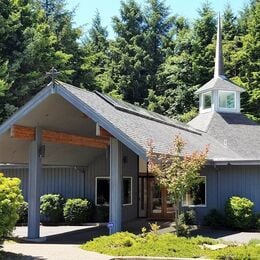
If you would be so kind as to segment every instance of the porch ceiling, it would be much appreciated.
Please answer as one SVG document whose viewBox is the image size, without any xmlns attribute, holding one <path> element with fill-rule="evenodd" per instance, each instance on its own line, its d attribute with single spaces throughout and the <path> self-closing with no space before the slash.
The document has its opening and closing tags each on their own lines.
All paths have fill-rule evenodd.
<svg viewBox="0 0 260 260">
<path fill-rule="evenodd" d="M 33 127 L 39 126 L 44 129 L 68 133 L 83 136 L 95 137 L 96 133 L 96 124 L 90 119 L 60 96 L 56 94 L 54 94 L 45 99 L 43 102 L 26 115 L 19 121 L 16 124 L 24 126 Z M 103 149 L 89 148 L 82 146 L 71 145 L 65 144 L 45 143 L 45 156 L 42 161 L 44 165 L 73 165 L 77 166 L 82 165 L 87 165 L 99 155 L 106 151 Z M 0 163 L 28 163 L 28 158 L 30 141 L 19 140 L 10 137 L 10 128 L 5 133 L 0 136 Z"/>
</svg>

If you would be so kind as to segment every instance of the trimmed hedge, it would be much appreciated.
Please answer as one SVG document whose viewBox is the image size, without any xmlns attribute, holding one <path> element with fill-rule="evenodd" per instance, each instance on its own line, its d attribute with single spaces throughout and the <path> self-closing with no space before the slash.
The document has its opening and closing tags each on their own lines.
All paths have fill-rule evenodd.
<svg viewBox="0 0 260 260">
<path fill-rule="evenodd" d="M 59 194 L 46 194 L 40 197 L 40 206 L 41 222 L 46 223 L 57 223 L 63 221 L 63 212 L 64 198 Z"/>
<path fill-rule="evenodd" d="M 92 209 L 92 205 L 91 204 L 87 199 L 76 198 L 74 199 L 68 199 L 64 207 L 64 216 L 65 222 L 72 224 L 82 223 L 87 222 L 91 220 Z"/>
<path fill-rule="evenodd" d="M 249 228 L 253 226 L 254 219 L 254 215 L 253 211 L 254 203 L 248 199 L 247 198 L 243 198 L 236 196 L 232 196 L 234 197 L 229 198 L 225 206 L 225 211 L 227 222 L 228 225 L 233 228 L 244 229 L 245 229 Z"/>
<path fill-rule="evenodd" d="M 23 201 L 23 197 L 21 193 L 20 187 L 20 180 L 17 178 L 11 178 L 5 177 L 1 172 L 0 175 L 0 244 L 2 243 L 7 236 L 11 235 L 12 232 L 19 217 L 18 214 L 18 209 L 20 205 Z"/>
</svg>

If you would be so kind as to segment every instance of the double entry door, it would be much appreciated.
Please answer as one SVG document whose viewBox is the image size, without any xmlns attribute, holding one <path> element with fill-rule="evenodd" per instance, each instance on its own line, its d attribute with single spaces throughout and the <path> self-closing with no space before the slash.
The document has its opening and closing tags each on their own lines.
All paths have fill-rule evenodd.
<svg viewBox="0 0 260 260">
<path fill-rule="evenodd" d="M 154 219 L 171 219 L 171 221 L 174 217 L 175 208 L 174 205 L 171 201 L 170 197 L 167 192 L 166 188 L 160 186 L 156 180 L 155 178 L 149 178 L 148 185 L 148 217 Z"/>
</svg>

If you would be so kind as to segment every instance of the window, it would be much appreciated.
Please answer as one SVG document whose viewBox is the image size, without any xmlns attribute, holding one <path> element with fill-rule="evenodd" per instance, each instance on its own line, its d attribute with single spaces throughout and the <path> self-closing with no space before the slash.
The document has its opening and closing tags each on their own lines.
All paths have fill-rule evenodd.
<svg viewBox="0 0 260 260">
<path fill-rule="evenodd" d="M 109 206 L 110 189 L 109 188 L 110 182 L 110 178 L 108 177 L 96 177 L 96 193 L 95 204 L 101 206 L 101 205 L 105 206 Z M 123 177 L 123 184 L 122 188 L 123 190 L 123 195 L 122 199 L 123 205 L 132 205 L 132 177 Z"/>
<path fill-rule="evenodd" d="M 132 178 L 130 177 L 124 177 L 123 180 L 123 205 L 131 205 L 132 203 L 132 195 L 131 197 L 132 191 Z"/>
<path fill-rule="evenodd" d="M 211 108 L 212 99 L 212 95 L 211 92 L 206 92 L 208 93 L 204 93 L 202 96 L 203 100 L 203 109 L 207 109 Z"/>
<path fill-rule="evenodd" d="M 222 108 L 235 108 L 235 92 L 227 91 L 219 91 L 219 107 Z"/>
<path fill-rule="evenodd" d="M 199 177 L 197 184 L 196 183 L 189 192 L 185 195 L 183 199 L 182 206 L 193 206 L 195 207 L 206 206 L 206 177 L 204 176 L 200 176 L 202 177 Z"/>
<path fill-rule="evenodd" d="M 109 178 L 107 177 L 96 178 L 96 205 L 109 205 L 109 195 L 110 197 L 109 190 Z"/>
</svg>

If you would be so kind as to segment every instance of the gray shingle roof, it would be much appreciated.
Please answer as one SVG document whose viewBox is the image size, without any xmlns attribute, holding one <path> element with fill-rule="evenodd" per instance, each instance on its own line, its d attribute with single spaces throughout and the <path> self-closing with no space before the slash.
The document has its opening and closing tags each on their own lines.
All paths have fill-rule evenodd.
<svg viewBox="0 0 260 260">
<path fill-rule="evenodd" d="M 61 82 L 59 82 L 60 85 L 85 104 L 91 107 L 97 113 L 107 120 L 120 132 L 124 133 L 134 142 L 140 145 L 145 150 L 147 150 L 147 145 L 149 140 L 153 141 L 155 148 L 155 152 L 168 154 L 170 151 L 172 140 L 177 134 L 181 134 L 181 135 L 187 144 L 185 152 L 204 149 L 206 145 L 210 144 L 210 149 L 208 158 L 217 160 L 232 159 L 241 159 L 237 154 L 223 145 L 206 133 L 200 133 L 197 131 L 191 131 L 186 127 L 181 124 L 175 126 L 176 122 L 168 118 L 164 122 L 164 117 L 160 116 L 155 113 L 150 114 L 147 110 L 144 114 L 143 109 L 139 110 L 139 108 L 124 103 L 118 102 L 122 107 L 127 106 L 128 109 L 120 109 L 116 106 L 112 104 L 111 100 L 106 100 L 103 95 L 96 93 L 86 91 Z M 153 115 L 156 119 L 158 115 L 161 121 L 156 120 L 149 115 Z M 135 111 L 136 108 L 139 111 Z"/>
<path fill-rule="evenodd" d="M 250 160 L 260 160 L 260 125 L 250 120 L 242 114 L 238 113 L 223 113 L 211 112 L 209 113 L 200 114 L 195 118 L 187 124 L 195 129 L 200 130 L 206 133 L 211 136 L 222 144 L 225 144 L 226 147 L 231 150 L 237 154 L 242 158 Z"/>
<path fill-rule="evenodd" d="M 196 91 L 195 93 L 198 94 L 212 90 L 216 89 L 218 90 L 235 91 L 239 92 L 243 92 L 246 91 L 242 88 L 236 85 L 230 81 L 225 77 L 218 76 L 220 77 L 215 77 L 213 78 L 208 82 Z"/>
</svg>

